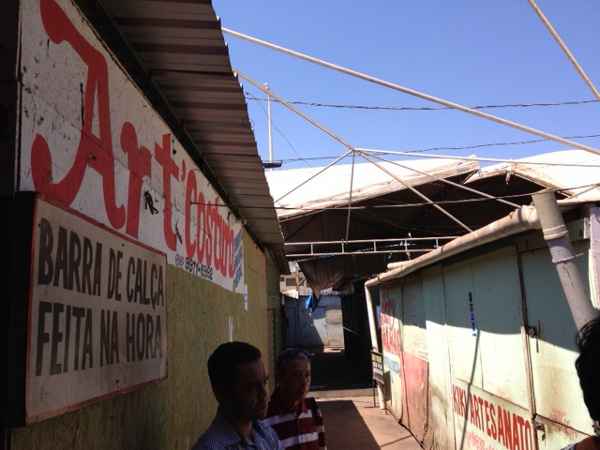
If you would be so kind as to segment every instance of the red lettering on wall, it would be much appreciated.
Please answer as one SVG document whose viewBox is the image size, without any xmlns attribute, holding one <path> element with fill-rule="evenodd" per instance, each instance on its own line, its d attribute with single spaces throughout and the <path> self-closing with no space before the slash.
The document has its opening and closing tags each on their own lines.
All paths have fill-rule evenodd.
<svg viewBox="0 0 600 450">
<path fill-rule="evenodd" d="M 198 235 L 197 256 L 198 261 L 201 265 L 203 263 L 205 256 L 205 235 L 207 226 L 205 198 L 202 192 L 199 192 L 197 198 L 197 231 Z"/>
<path fill-rule="evenodd" d="M 128 160 L 129 178 L 127 212 L 127 221 L 126 232 L 130 235 L 137 238 L 139 233 L 141 190 L 144 177 L 149 177 L 151 173 L 151 152 L 146 148 L 139 145 L 136 131 L 133 125 L 129 122 L 125 122 L 122 128 L 121 135 L 121 146 L 123 150 L 127 155 Z"/>
<path fill-rule="evenodd" d="M 185 248 L 187 257 L 190 258 L 194 257 L 198 246 L 198 239 L 199 225 L 197 221 L 196 235 L 194 240 L 192 240 L 192 215 L 191 211 L 192 203 L 197 203 L 197 198 L 198 194 L 196 178 L 194 172 L 190 170 L 187 179 L 185 198 Z M 200 204 L 195 206 L 199 208 Z"/>
<path fill-rule="evenodd" d="M 35 189 L 68 206 L 73 202 L 81 186 L 87 167 L 91 167 L 101 176 L 107 217 L 114 228 L 121 228 L 125 222 L 125 207 L 116 205 L 114 165 L 109 100 L 108 71 L 106 62 L 102 54 L 89 44 L 73 25 L 54 0 L 39 0 L 43 25 L 51 41 L 56 44 L 68 42 L 87 66 L 87 77 L 84 93 L 82 130 L 74 163 L 61 181 L 53 182 L 52 155 L 46 139 L 38 133 L 35 137 L 32 147 L 31 165 L 32 175 Z M 92 129 L 96 102 L 98 98 L 98 119 L 100 136 L 95 136 Z"/>
<path fill-rule="evenodd" d="M 234 257 L 234 247 L 233 249 L 234 241 L 234 232 L 232 228 L 228 226 L 227 237 L 227 249 L 228 247 L 227 253 L 229 256 L 228 272 L 227 275 L 229 277 L 233 277 L 235 272 Z"/>
<path fill-rule="evenodd" d="M 155 145 L 155 159 L 163 167 L 163 191 L 165 204 L 163 213 L 164 223 L 164 235 L 167 246 L 174 251 L 176 250 L 177 242 L 176 234 L 173 228 L 172 219 L 172 207 L 171 184 L 171 178 L 178 178 L 179 174 L 179 169 L 172 158 L 171 151 L 171 134 L 164 134 L 162 140 L 162 146 L 158 144 Z"/>
<path fill-rule="evenodd" d="M 139 142 L 137 130 L 130 121 L 125 121 L 120 129 L 120 147 L 127 159 L 128 177 L 126 205 L 117 205 L 117 160 L 113 143 L 110 107 L 109 66 L 103 53 L 86 40 L 55 0 L 40 0 L 40 9 L 43 26 L 51 42 L 56 45 L 65 44 L 72 47 L 85 67 L 87 76 L 83 93 L 82 120 L 79 142 L 72 162 L 68 162 L 62 179 L 53 178 L 53 168 L 65 166 L 65 161 L 52 159 L 57 158 L 59 149 L 50 149 L 49 137 L 35 134 L 31 150 L 31 173 L 34 189 L 67 206 L 71 205 L 79 193 L 89 167 L 101 177 L 103 204 L 110 225 L 115 229 L 125 228 L 126 234 L 139 239 L 142 192 L 145 177 L 151 178 L 154 158 L 162 171 L 164 203 L 163 208 L 163 235 L 166 248 L 176 252 L 178 236 L 173 223 L 173 182 L 185 184 L 184 203 L 185 227 L 183 253 L 189 258 L 197 258 L 199 263 L 213 268 L 224 277 L 234 277 L 234 232 L 217 207 L 221 200 L 217 197 L 205 205 L 205 196 L 194 171 L 183 158 L 179 163 L 174 162 L 171 133 L 162 134 L 158 143 L 154 142 L 154 156 L 151 151 L 151 141 L 144 146 Z"/>
<path fill-rule="evenodd" d="M 382 339 L 383 346 L 384 350 L 396 355 L 401 355 L 401 344 L 400 337 L 399 320 L 396 316 L 394 309 L 394 300 L 389 298 L 385 293 L 382 297 L 380 318 Z"/>
<path fill-rule="evenodd" d="M 458 386 L 452 385 L 452 400 L 453 408 L 456 414 L 467 419 L 471 425 L 479 430 L 492 440 L 502 445 L 506 450 L 529 450 L 534 448 L 532 428 L 531 422 L 523 417 L 479 396 L 466 391 Z"/>
<path fill-rule="evenodd" d="M 205 242 L 204 247 L 206 259 L 206 264 L 211 267 L 213 263 L 213 240 L 214 220 L 214 216 L 216 213 L 216 206 L 209 201 L 206 206 L 205 216 L 206 220 L 205 225 Z"/>
</svg>

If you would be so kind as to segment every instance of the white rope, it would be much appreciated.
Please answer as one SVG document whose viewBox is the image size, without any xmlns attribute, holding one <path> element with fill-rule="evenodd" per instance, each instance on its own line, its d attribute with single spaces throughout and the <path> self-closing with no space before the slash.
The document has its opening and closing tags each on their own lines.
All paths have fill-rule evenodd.
<svg viewBox="0 0 600 450">
<path fill-rule="evenodd" d="M 596 98 L 600 99 L 600 93 L 597 89 L 592 81 L 580 64 L 579 64 L 574 55 L 563 40 L 557 31 L 538 5 L 535 0 L 529 0 L 530 4 L 547 29 L 573 65 L 580 76 L 588 86 L 596 97 Z"/>
<path fill-rule="evenodd" d="M 357 147 L 355 150 L 370 153 L 374 153 L 390 155 L 411 156 L 421 158 L 457 160 L 479 162 L 487 162 L 506 163 L 520 165 L 531 165 L 552 166 L 569 167 L 592 168 L 600 168 L 600 164 L 592 164 L 561 162 L 562 163 L 553 162 L 529 161 L 510 159 L 493 158 L 472 156 L 460 156 L 441 154 L 424 153 L 405 151 L 366 148 L 362 147 Z"/>
<path fill-rule="evenodd" d="M 222 30 L 226 34 L 255 43 L 296 57 L 346 74 L 392 89 L 439 104 L 504 125 L 572 147 L 587 151 L 596 154 L 600 154 L 600 150 L 543 131 L 481 111 L 470 108 L 461 104 L 427 94 L 398 84 L 374 77 L 365 73 L 357 71 L 325 61 L 321 59 L 293 50 L 223 27 Z"/>
</svg>

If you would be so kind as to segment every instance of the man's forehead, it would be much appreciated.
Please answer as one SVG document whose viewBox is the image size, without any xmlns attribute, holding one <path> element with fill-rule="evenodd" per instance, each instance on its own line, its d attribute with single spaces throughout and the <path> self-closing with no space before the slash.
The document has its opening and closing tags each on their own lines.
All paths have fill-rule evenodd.
<svg viewBox="0 0 600 450">
<path fill-rule="evenodd" d="M 237 365 L 238 373 L 242 379 L 247 380 L 265 379 L 265 368 L 261 358 L 257 360 L 252 362 L 244 363 Z"/>
<path fill-rule="evenodd" d="M 300 357 L 291 360 L 287 362 L 287 367 L 291 369 L 301 369 L 303 370 L 310 367 L 311 366 L 310 361 L 308 358 L 300 356 Z"/>
</svg>

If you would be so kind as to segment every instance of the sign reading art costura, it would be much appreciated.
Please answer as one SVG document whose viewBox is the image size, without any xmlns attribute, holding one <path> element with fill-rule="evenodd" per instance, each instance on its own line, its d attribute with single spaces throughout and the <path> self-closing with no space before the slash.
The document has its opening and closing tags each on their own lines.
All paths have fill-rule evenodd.
<svg viewBox="0 0 600 450">
<path fill-rule="evenodd" d="M 167 125 L 103 43 L 72 0 L 21 0 L 20 78 L 22 89 L 20 95 L 20 190 L 40 192 L 47 198 L 80 212 L 112 229 L 165 253 L 169 263 L 233 292 L 244 293 L 244 261 L 241 223 L 230 212 L 214 189 Z"/>
<path fill-rule="evenodd" d="M 45 201 L 38 200 L 35 206 L 28 333 L 28 353 L 26 391 L 26 421 L 32 422 L 76 408 L 88 402 L 114 393 L 126 391 L 142 384 L 164 378 L 167 374 L 167 346 L 165 272 L 166 258 L 164 254 L 143 246 L 108 229 Z"/>
</svg>

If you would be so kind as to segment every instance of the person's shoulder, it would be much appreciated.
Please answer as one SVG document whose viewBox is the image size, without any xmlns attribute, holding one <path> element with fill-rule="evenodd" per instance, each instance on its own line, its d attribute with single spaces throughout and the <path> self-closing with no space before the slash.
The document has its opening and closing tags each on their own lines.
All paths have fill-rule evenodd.
<svg viewBox="0 0 600 450">
<path fill-rule="evenodd" d="M 269 417 L 264 420 L 258 421 L 256 425 L 260 432 L 261 436 L 262 436 L 270 441 L 275 442 L 279 441 L 278 435 L 269 423 Z"/>
<path fill-rule="evenodd" d="M 217 436 L 213 433 L 210 428 L 200 436 L 191 450 L 221 450 L 224 448 Z"/>
<path fill-rule="evenodd" d="M 224 436 L 223 430 L 220 430 L 216 423 L 217 418 L 209 427 L 198 439 L 195 444 L 192 448 L 192 450 L 222 450 L 226 447 L 226 443 L 228 436 Z"/>
<path fill-rule="evenodd" d="M 206 437 L 206 433 L 204 433 L 195 443 L 191 450 L 222 450 L 223 446 L 219 444 L 219 442 L 210 439 Z"/>
</svg>

